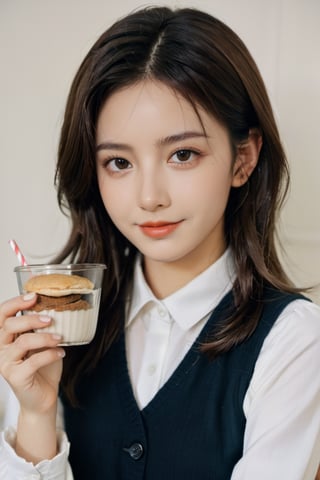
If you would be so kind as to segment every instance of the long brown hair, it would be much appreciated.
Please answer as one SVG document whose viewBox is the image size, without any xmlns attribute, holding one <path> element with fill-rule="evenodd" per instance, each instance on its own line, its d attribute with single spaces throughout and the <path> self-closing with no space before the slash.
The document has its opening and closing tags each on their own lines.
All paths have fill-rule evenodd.
<svg viewBox="0 0 320 480">
<path fill-rule="evenodd" d="M 119 20 L 100 37 L 86 56 L 73 81 L 67 103 L 59 147 L 56 178 L 59 206 L 71 214 L 71 234 L 63 250 L 54 261 L 102 262 L 107 264 L 97 333 L 93 342 L 88 346 L 71 348 L 66 355 L 62 385 L 70 399 L 74 399 L 74 387 L 80 375 L 92 369 L 123 329 L 126 296 L 131 286 L 133 266 L 137 251 L 112 223 L 102 203 L 97 182 L 95 162 L 95 131 L 99 112 L 105 100 L 117 90 L 146 78 L 156 78 L 185 97 L 196 109 L 198 104 L 227 127 L 234 150 L 247 139 L 251 128 L 259 129 L 263 139 L 258 165 L 244 187 L 232 189 L 227 207 L 225 221 L 225 236 L 235 259 L 236 277 L 233 287 L 235 308 L 226 322 L 213 332 L 211 341 L 201 347 L 213 358 L 228 350 L 248 337 L 254 331 L 261 312 L 263 289 L 267 284 L 286 291 L 293 291 L 280 264 L 275 247 L 275 226 L 277 212 L 286 192 L 289 177 L 286 160 L 265 86 L 256 65 L 244 44 L 230 28 L 209 14 L 190 8 L 173 10 L 165 7 L 151 7 L 139 10 Z"/>
</svg>

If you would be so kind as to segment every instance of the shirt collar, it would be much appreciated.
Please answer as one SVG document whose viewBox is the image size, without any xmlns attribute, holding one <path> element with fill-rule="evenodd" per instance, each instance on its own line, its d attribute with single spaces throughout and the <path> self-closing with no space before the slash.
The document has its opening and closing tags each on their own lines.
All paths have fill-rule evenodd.
<svg viewBox="0 0 320 480">
<path fill-rule="evenodd" d="M 137 260 L 134 271 L 134 278 L 131 302 L 126 321 L 126 327 L 134 320 L 142 308 L 151 302 L 164 306 L 169 312 L 172 318 L 179 326 L 182 330 L 188 330 L 216 307 L 223 297 L 231 288 L 234 277 L 234 266 L 230 250 L 228 248 L 223 255 L 215 262 L 186 285 L 169 296 L 161 300 L 157 299 L 146 282 L 143 273 L 141 263 L 141 257 Z"/>
</svg>

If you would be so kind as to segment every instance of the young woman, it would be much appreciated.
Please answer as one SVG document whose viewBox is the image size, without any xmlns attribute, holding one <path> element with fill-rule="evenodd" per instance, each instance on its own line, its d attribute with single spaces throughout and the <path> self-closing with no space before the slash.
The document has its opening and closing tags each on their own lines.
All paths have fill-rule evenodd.
<svg viewBox="0 0 320 480">
<path fill-rule="evenodd" d="M 15 317 L 17 312 L 36 303 L 36 297 L 18 297 L 3 303 L 0 309 L 0 370 L 19 400 L 19 414 L 16 428 L 3 432 L 0 454 L 0 477 L 6 480 L 29 474 L 42 479 L 149 479 L 284 480 L 314 480 L 320 456 L 320 381 L 319 377 L 320 309 L 295 290 L 281 267 L 275 248 L 275 223 L 288 181 L 287 164 L 266 91 L 256 65 L 240 39 L 225 25 L 206 13 L 192 9 L 146 8 L 119 20 L 100 37 L 83 61 L 71 87 L 61 135 L 56 177 L 60 207 L 70 212 L 72 227 L 70 238 L 56 262 L 102 262 L 107 264 L 97 333 L 91 345 L 63 350 L 57 346 L 60 340 L 31 330 L 52 321 L 38 316 Z M 56 430 L 58 396 L 62 408 L 65 433 Z"/>
</svg>

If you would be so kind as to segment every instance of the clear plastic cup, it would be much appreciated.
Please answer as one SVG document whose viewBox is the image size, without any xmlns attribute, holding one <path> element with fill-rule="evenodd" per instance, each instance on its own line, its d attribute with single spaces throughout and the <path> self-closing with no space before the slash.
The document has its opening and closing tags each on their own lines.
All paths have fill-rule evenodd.
<svg viewBox="0 0 320 480">
<path fill-rule="evenodd" d="M 52 264 L 19 266 L 14 269 L 17 279 L 20 294 L 25 294 L 33 291 L 37 292 L 37 303 L 29 310 L 23 310 L 22 315 L 34 313 L 51 317 L 53 322 L 48 326 L 37 330 L 39 331 L 59 334 L 63 337 L 60 345 L 80 345 L 89 343 L 94 337 L 96 330 L 99 310 L 103 275 L 106 268 L 105 264 L 90 264 Z"/>
</svg>

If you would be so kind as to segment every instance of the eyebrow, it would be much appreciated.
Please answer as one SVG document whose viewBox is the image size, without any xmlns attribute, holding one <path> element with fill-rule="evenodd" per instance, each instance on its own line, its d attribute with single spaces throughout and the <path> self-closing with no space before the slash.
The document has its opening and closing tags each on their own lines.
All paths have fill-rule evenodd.
<svg viewBox="0 0 320 480">
<path fill-rule="evenodd" d="M 193 138 L 208 138 L 208 136 L 205 132 L 193 131 L 184 132 L 172 135 L 159 139 L 157 142 L 158 145 L 163 146 L 168 145 Z M 101 150 L 124 150 L 131 151 L 132 147 L 130 145 L 123 143 L 119 143 L 106 141 L 101 143 L 97 145 L 96 150 L 97 152 Z"/>
</svg>

